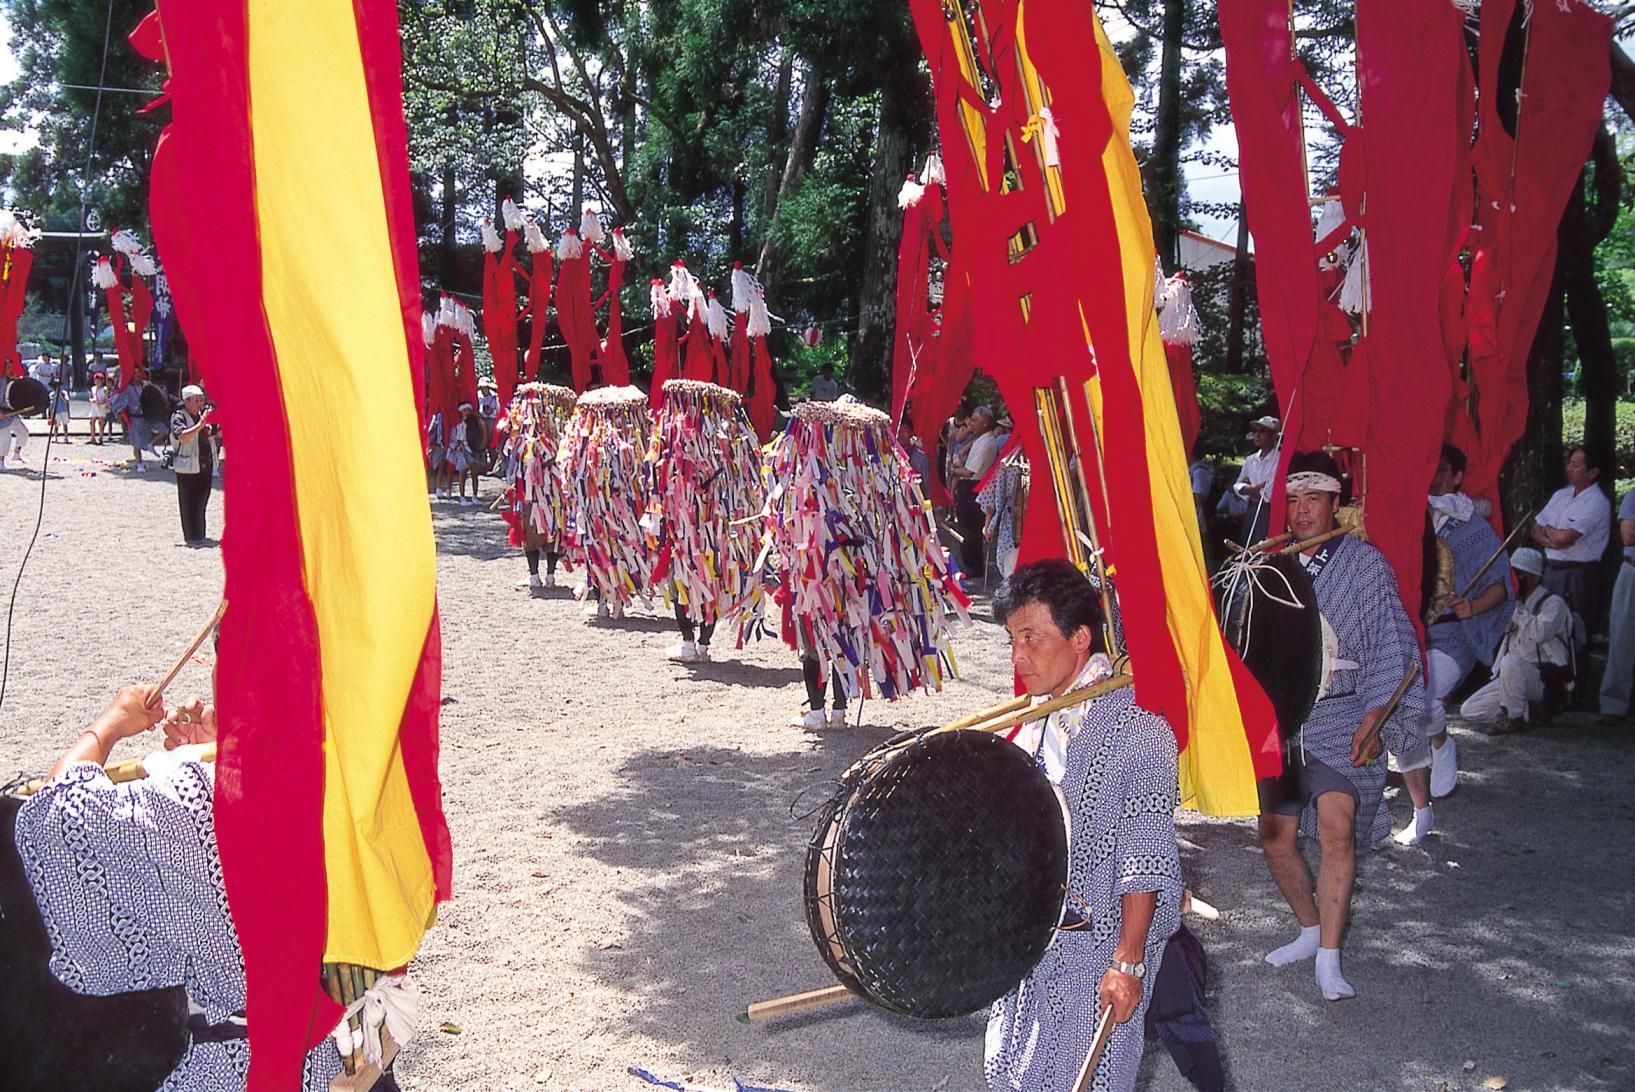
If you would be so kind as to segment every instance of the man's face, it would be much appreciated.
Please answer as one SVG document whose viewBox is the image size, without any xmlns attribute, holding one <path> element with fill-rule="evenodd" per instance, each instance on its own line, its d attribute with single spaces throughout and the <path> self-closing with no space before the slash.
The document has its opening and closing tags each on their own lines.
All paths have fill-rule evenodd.
<svg viewBox="0 0 1635 1092">
<path fill-rule="evenodd" d="M 1565 474 L 1567 482 L 1576 490 L 1582 490 L 1594 482 L 1599 474 L 1599 469 L 1589 469 L 1583 450 L 1575 450 L 1570 453 L 1565 462 Z"/>
<path fill-rule="evenodd" d="M 1257 427 L 1252 430 L 1253 441 L 1258 449 L 1263 452 L 1269 451 L 1275 443 L 1276 435 L 1272 430 L 1262 427 Z"/>
<path fill-rule="evenodd" d="M 201 396 L 192 396 L 184 400 L 187 410 L 194 415 L 201 413 L 205 405 L 206 399 Z"/>
<path fill-rule="evenodd" d="M 1462 473 L 1454 471 L 1446 459 L 1441 459 L 1428 491 L 1431 496 L 1441 496 L 1456 492 L 1462 483 Z"/>
<path fill-rule="evenodd" d="M 1057 627 L 1046 604 L 1038 601 L 1028 603 L 1011 612 L 1005 621 L 1011 644 L 1011 659 L 1015 672 L 1030 695 L 1038 696 L 1055 693 L 1071 685 L 1090 650 L 1092 639 L 1089 629 L 1081 626 L 1072 636 L 1064 636 Z"/>
<path fill-rule="evenodd" d="M 1335 514 L 1339 506 L 1338 494 L 1320 491 L 1290 493 L 1287 498 L 1287 521 L 1297 540 L 1304 540 L 1326 532 L 1334 526 Z"/>
</svg>

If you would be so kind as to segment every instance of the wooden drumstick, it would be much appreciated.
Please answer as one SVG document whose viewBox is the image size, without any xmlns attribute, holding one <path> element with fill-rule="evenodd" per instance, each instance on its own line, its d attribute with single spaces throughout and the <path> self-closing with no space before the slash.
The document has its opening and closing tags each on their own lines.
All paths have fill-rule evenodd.
<svg viewBox="0 0 1635 1092">
<path fill-rule="evenodd" d="M 1373 735 L 1378 736 L 1384 725 L 1404 696 L 1412 683 L 1418 676 L 1420 669 L 1419 661 L 1415 660 L 1412 664 L 1385 707 L 1382 714 L 1376 723 L 1377 727 Z M 1373 764 L 1384 752 L 1383 743 L 1380 752 L 1367 760 L 1367 764 Z"/>
<path fill-rule="evenodd" d="M 162 699 L 164 692 L 190 660 L 196 651 L 221 622 L 227 608 L 227 601 L 223 599 L 205 626 L 201 628 L 181 655 L 160 682 L 150 688 L 146 704 L 149 709 L 156 707 Z"/>
<path fill-rule="evenodd" d="M 827 987 L 783 996 L 749 1004 L 743 1016 L 751 1023 L 760 1022 L 774 1018 L 828 1005 L 855 995 L 843 985 Z"/>
<path fill-rule="evenodd" d="M 1090 1051 L 1080 1072 L 1073 1086 L 1073 1092 L 1085 1092 L 1089 1089 L 1093 1074 L 1105 1049 L 1113 1024 L 1113 1010 L 1111 1006 L 1106 1006 L 1098 1020 Z"/>
<path fill-rule="evenodd" d="M 1531 522 L 1537 509 L 1523 517 L 1495 551 L 1457 594 L 1457 598 L 1466 599 L 1469 593 L 1496 561 L 1500 556 L 1504 555 L 1517 534 Z"/>
</svg>

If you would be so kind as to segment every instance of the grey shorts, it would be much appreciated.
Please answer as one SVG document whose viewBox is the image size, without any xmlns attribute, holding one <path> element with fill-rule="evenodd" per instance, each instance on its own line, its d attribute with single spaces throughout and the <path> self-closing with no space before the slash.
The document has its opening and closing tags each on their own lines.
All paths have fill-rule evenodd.
<svg viewBox="0 0 1635 1092">
<path fill-rule="evenodd" d="M 1303 755 L 1298 748 L 1291 748 L 1285 759 L 1284 773 L 1279 777 L 1265 779 L 1257 783 L 1261 813 L 1297 816 L 1320 795 L 1330 792 L 1343 792 L 1361 804 L 1357 787 L 1341 773 L 1325 763 Z"/>
</svg>

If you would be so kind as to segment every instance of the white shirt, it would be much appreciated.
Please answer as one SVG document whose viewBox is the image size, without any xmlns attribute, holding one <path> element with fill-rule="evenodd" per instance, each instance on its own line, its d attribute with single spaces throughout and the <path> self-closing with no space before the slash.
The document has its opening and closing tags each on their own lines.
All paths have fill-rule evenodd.
<svg viewBox="0 0 1635 1092">
<path fill-rule="evenodd" d="M 1524 601 L 1516 606 L 1500 649 L 1500 657 L 1507 653 L 1514 654 L 1535 665 L 1550 664 L 1565 666 L 1569 663 L 1568 644 L 1573 638 L 1573 616 L 1565 600 L 1540 586 Z"/>
<path fill-rule="evenodd" d="M 1248 497 L 1245 486 L 1250 485 L 1264 486 L 1270 483 L 1275 473 L 1279 455 L 1279 448 L 1275 446 L 1267 452 L 1256 451 L 1247 456 L 1239 475 L 1233 487 L 1233 492 L 1240 497 Z"/>
<path fill-rule="evenodd" d="M 1537 525 L 1560 530 L 1580 531 L 1581 537 L 1567 549 L 1545 548 L 1548 560 L 1567 562 L 1597 562 L 1606 550 L 1612 515 L 1611 504 L 1600 488 L 1593 484 L 1575 495 L 1572 485 L 1565 486 L 1556 492 L 1537 517 Z"/>
<path fill-rule="evenodd" d="M 993 429 L 977 437 L 972 443 L 965 457 L 965 467 L 979 480 L 985 475 L 995 460 L 1000 450 L 1001 442 L 999 434 Z"/>
</svg>

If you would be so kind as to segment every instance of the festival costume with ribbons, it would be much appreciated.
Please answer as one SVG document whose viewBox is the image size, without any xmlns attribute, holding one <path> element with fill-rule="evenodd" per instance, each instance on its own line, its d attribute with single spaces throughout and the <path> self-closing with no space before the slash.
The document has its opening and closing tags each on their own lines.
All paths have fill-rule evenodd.
<svg viewBox="0 0 1635 1092">
<path fill-rule="evenodd" d="M 1166 717 L 1179 742 L 1181 802 L 1215 814 L 1252 814 L 1258 810 L 1255 780 L 1281 768 L 1271 706 L 1219 633 L 1211 603 L 1170 378 L 1153 303 L 1153 236 L 1128 135 L 1133 95 L 1093 10 L 1073 0 L 981 0 L 975 7 L 975 46 L 963 20 L 949 20 L 938 0 L 911 0 L 914 22 L 932 70 L 955 246 L 947 287 L 948 308 L 966 276 L 972 303 L 969 343 L 977 358 L 1008 362 L 996 375 L 1007 404 L 1025 407 L 1066 379 L 1073 434 L 1099 441 L 1079 448 L 1090 481 L 1105 480 L 1105 491 L 1089 489 L 1097 540 L 1111 568 L 1140 704 Z M 1077 552 L 1060 523 L 1071 500 L 1058 495 L 1057 483 L 1039 474 L 1023 528 L 1020 561 Z M 1015 433 L 1034 467 L 1051 465 L 1040 423 L 1017 413 Z"/>
<path fill-rule="evenodd" d="M 586 570 L 585 595 L 597 599 L 617 615 L 637 599 L 649 603 L 654 579 L 654 558 L 641 523 L 647 505 L 642 470 L 652 428 L 646 395 L 634 387 L 602 387 L 580 395 L 564 432 L 557 460 L 566 514 L 565 554 L 568 564 Z"/>
<path fill-rule="evenodd" d="M 157 264 L 128 229 L 115 232 L 111 240 L 116 255 L 101 257 L 92 274 L 93 284 L 105 292 L 120 370 L 120 381 L 114 392 L 123 391 L 131 382 L 147 379 L 145 340 L 144 336 L 154 312 L 154 299 L 145 278 L 158 276 Z M 129 305 L 128 309 L 122 268 L 127 262 L 129 266 Z"/>
<path fill-rule="evenodd" d="M 177 307 L 234 445 L 227 486 L 239 497 L 222 544 L 229 608 L 221 625 L 216 673 L 220 733 L 213 813 L 229 904 L 244 958 L 252 1092 L 297 1088 L 305 1052 L 333 1028 L 344 1009 L 320 987 L 320 965 L 341 964 L 390 972 L 414 958 L 438 902 L 450 895 L 452 855 L 436 770 L 441 648 L 435 589 L 435 554 L 417 428 L 423 341 L 395 6 L 376 0 L 340 5 L 309 0 L 159 0 L 173 116 L 154 157 L 151 214 Z M 343 404 L 352 416 L 346 429 L 315 407 Z M 311 237 L 325 240 L 325 259 L 315 263 L 306 248 Z"/>
<path fill-rule="evenodd" d="M 569 387 L 531 383 L 520 386 L 500 424 L 502 435 L 502 477 L 506 482 L 504 518 L 509 529 L 508 545 L 541 549 L 553 554 L 562 553 L 567 511 L 558 466 L 558 455 L 564 433 L 578 397 Z"/>
<path fill-rule="evenodd" d="M 26 374 L 16 348 L 19 320 L 26 301 L 26 287 L 33 260 L 34 234 L 10 211 L 0 211 L 0 378 L 21 378 Z"/>
<path fill-rule="evenodd" d="M 685 612 L 695 624 L 730 623 L 759 609 L 762 591 L 758 562 L 759 537 L 755 519 L 765 502 L 760 449 L 738 394 L 716 385 L 683 379 L 666 381 L 643 468 L 648 504 L 641 522 L 657 560 L 652 580 L 662 588 L 667 603 Z M 703 326 L 696 330 L 703 344 Z"/>
<path fill-rule="evenodd" d="M 847 698 L 882 696 L 891 700 L 917 689 L 940 690 L 945 679 L 956 675 L 950 616 L 965 619 L 969 601 L 953 576 L 916 476 L 894 439 L 889 416 L 846 399 L 834 403 L 806 402 L 796 407 L 787 428 L 767 452 L 767 552 L 780 581 L 775 598 L 781 607 L 784 642 L 806 657 L 816 658 L 821 679 L 837 670 Z"/>
</svg>

